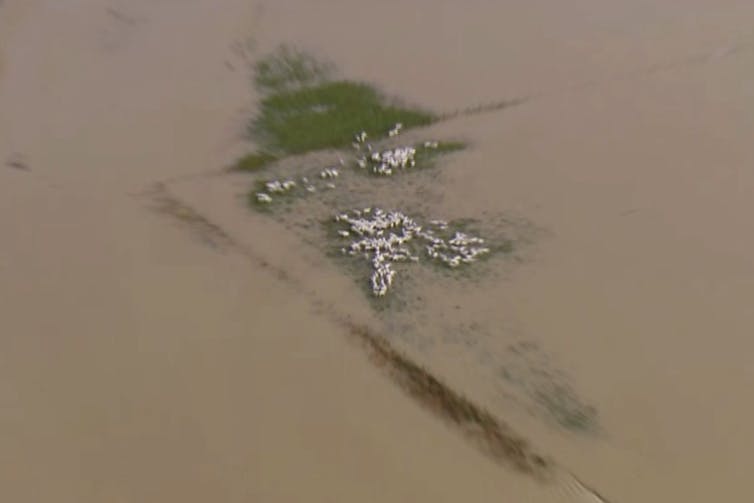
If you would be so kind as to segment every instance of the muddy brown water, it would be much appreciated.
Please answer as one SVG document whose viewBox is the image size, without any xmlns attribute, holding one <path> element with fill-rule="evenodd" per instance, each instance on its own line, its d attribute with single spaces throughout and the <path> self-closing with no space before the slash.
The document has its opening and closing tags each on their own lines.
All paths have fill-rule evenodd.
<svg viewBox="0 0 754 503">
<path fill-rule="evenodd" d="M 754 106 L 749 86 L 753 70 L 750 2 L 506 1 L 329 2 L 6 0 L 0 7 L 0 494 L 9 501 L 459 501 L 587 501 L 574 485 L 551 487 L 497 465 L 392 385 L 322 312 L 323 303 L 362 321 L 416 335 L 395 339 L 395 344 L 515 429 L 541 450 L 614 501 L 709 501 L 750 496 L 747 465 L 754 434 L 750 327 L 754 272 L 748 218 L 752 211 Z M 447 295 L 434 287 L 411 286 L 424 302 L 390 321 L 373 314 L 360 289 L 312 247 L 298 249 L 299 233 L 249 213 L 238 196 L 247 188 L 245 177 L 186 178 L 221 168 L 246 148 L 237 138 L 255 101 L 233 45 L 253 35 L 257 54 L 283 42 L 296 43 L 334 61 L 344 75 L 369 81 L 412 102 L 443 112 L 500 100 L 530 97 L 524 105 L 438 124 L 429 134 L 468 140 L 473 147 L 446 160 L 431 183 L 429 205 L 445 217 L 466 216 L 511 223 L 532 233 L 518 261 L 502 261 L 476 289 L 467 281 Z M 309 289 L 320 290 L 318 302 L 239 252 L 155 211 L 144 191 L 165 180 L 175 195 Z M 598 427 L 594 432 L 573 431 L 552 420 L 541 394 L 556 385 L 576 404 L 595 408 Z"/>
</svg>

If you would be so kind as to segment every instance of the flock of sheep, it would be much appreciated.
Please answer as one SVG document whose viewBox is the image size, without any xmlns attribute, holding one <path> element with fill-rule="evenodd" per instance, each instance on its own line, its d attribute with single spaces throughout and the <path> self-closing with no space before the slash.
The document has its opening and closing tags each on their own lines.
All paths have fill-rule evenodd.
<svg viewBox="0 0 754 503">
<path fill-rule="evenodd" d="M 371 285 L 374 295 L 381 297 L 385 295 L 393 284 L 395 273 L 392 264 L 396 262 L 419 262 L 420 258 L 416 251 L 423 245 L 425 254 L 429 259 L 438 261 L 452 268 L 475 261 L 479 256 L 489 253 L 489 248 L 483 246 L 485 240 L 456 231 L 452 237 L 445 239 L 437 233 L 447 234 L 448 222 L 434 220 L 423 226 L 401 212 L 384 210 L 379 208 L 365 208 L 337 215 L 334 220 L 342 225 L 337 233 L 343 238 L 354 239 L 351 243 L 342 249 L 343 253 L 355 256 L 362 255 L 372 263 Z M 359 168 L 368 169 L 375 175 L 389 176 L 399 169 L 407 169 L 416 165 L 417 147 L 407 146 L 377 151 L 367 141 L 367 133 L 363 131 L 355 135 L 353 145 L 359 155 L 355 163 Z M 316 192 L 319 188 L 306 177 L 301 177 L 300 184 L 292 179 L 270 181 L 265 183 L 265 190 L 255 194 L 258 203 L 271 204 L 274 196 L 285 194 L 301 186 L 308 192 Z M 332 181 L 340 176 L 339 168 L 332 167 L 321 170 L 319 177 L 330 190 L 336 188 Z M 391 137 L 397 136 L 403 127 L 399 122 L 387 133 Z M 423 144 L 423 149 L 437 149 L 439 144 L 435 141 L 428 141 Z M 341 167 L 346 165 L 341 159 Z"/>
<path fill-rule="evenodd" d="M 373 293 L 377 296 L 384 296 L 392 285 L 396 273 L 392 266 L 393 262 L 419 262 L 420 258 L 415 250 L 423 245 L 427 256 L 431 259 L 437 260 L 452 268 L 475 261 L 479 256 L 489 253 L 490 249 L 483 246 L 485 240 L 456 231 L 450 239 L 442 238 L 437 232 L 447 231 L 448 223 L 438 220 L 433 220 L 426 226 L 422 226 L 414 219 L 398 211 L 388 211 L 378 208 L 365 208 L 347 213 L 341 213 L 335 217 L 335 222 L 347 225 L 337 231 L 341 237 L 353 239 L 349 245 L 340 249 L 343 253 L 354 256 L 362 256 L 371 262 L 372 268 L 371 284 Z"/>
</svg>

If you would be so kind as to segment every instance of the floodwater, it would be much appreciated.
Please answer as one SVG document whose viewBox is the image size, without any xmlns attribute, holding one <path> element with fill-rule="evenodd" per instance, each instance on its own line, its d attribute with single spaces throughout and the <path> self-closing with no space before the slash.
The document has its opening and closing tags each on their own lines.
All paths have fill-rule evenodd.
<svg viewBox="0 0 754 503">
<path fill-rule="evenodd" d="M 0 348 L 0 494 L 7 501 L 533 501 L 584 501 L 491 462 L 453 430 L 406 397 L 348 340 L 326 310 L 417 334 L 394 342 L 450 384 L 481 404 L 614 503 L 634 501 L 703 502 L 751 497 L 747 468 L 754 432 L 752 341 L 754 270 L 747 220 L 753 209 L 754 166 L 753 4 L 743 1 L 451 1 L 355 2 L 160 0 L 6 0 L 0 4 Z M 382 90 L 437 111 L 449 111 L 506 99 L 527 98 L 518 106 L 438 124 L 431 134 L 468 140 L 472 148 L 449 158 L 431 184 L 427 205 L 442 216 L 495 220 L 528 237 L 519 255 L 474 288 L 467 283 L 456 291 L 414 287 L 423 303 L 389 323 L 370 312 L 360 290 L 310 249 L 297 250 L 297 233 L 250 213 L 238 197 L 247 182 L 235 176 L 192 177 L 221 169 L 245 148 L 238 138 L 255 99 L 234 45 L 252 36 L 255 55 L 286 41 L 331 59 L 345 76 L 375 82 Z M 224 246 L 155 210 L 148 192 L 157 181 L 245 246 Z M 566 428 L 541 396 L 558 383 L 575 406 L 596 412 L 593 430 Z M 261 263 L 288 268 L 287 281 Z"/>
</svg>

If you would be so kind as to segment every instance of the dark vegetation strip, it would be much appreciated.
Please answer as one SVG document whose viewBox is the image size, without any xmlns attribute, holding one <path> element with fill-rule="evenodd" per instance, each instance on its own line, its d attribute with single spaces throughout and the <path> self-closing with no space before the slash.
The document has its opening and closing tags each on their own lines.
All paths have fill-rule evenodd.
<svg viewBox="0 0 754 503">
<path fill-rule="evenodd" d="M 510 464 L 522 472 L 540 477 L 546 474 L 552 462 L 535 453 L 527 441 L 491 414 L 451 388 L 433 375 L 425 368 L 415 363 L 404 354 L 395 349 L 385 338 L 370 331 L 367 327 L 351 324 L 349 328 L 350 332 L 364 343 L 376 364 L 381 367 L 385 367 L 391 377 L 403 390 L 420 403 L 448 422 L 458 427 L 464 434 L 468 436 L 496 461 Z"/>
</svg>

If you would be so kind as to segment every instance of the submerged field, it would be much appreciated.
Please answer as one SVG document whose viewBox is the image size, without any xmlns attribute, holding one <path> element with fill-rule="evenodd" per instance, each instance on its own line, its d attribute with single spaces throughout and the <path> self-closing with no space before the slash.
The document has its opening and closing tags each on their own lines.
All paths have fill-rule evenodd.
<svg viewBox="0 0 754 503">
<path fill-rule="evenodd" d="M 557 463 L 598 489 L 610 503 L 750 501 L 754 416 L 750 298 L 754 298 L 754 234 L 747 232 L 754 206 L 752 73 L 754 3 L 745 0 L 507 2 L 192 0 L 1 0 L 0 5 L 0 419 L 0 500 L 12 502 L 330 502 L 334 501 L 592 503 L 600 500 L 572 478 L 556 485 L 492 462 L 466 441 L 477 441 L 520 468 Z M 408 259 L 391 261 L 395 281 L 384 296 L 375 296 L 370 283 L 374 262 L 340 251 L 363 239 L 341 215 L 364 220 L 356 228 L 392 231 L 364 216 L 366 207 L 401 212 Z M 327 125 L 338 107 L 350 107 L 345 125 L 365 102 L 393 123 L 372 122 L 364 115 L 352 131 L 307 133 L 307 124 Z M 456 230 L 485 240 L 476 261 L 448 268 Z M 389 148 L 403 169 L 368 158 L 350 144 L 363 127 L 380 156 Z M 296 58 L 301 51 L 288 49 L 282 67 L 269 57 L 284 37 L 338 64 Z M 256 44 L 250 63 L 269 62 L 250 76 L 234 45 L 251 34 Z M 466 146 L 421 163 L 426 141 Z M 412 221 L 445 242 L 445 249 L 418 232 Z M 245 153 L 251 154 L 231 173 L 223 171 Z M 274 199 L 257 205 L 256 192 Z"/>
<path fill-rule="evenodd" d="M 464 152 L 473 147 L 473 139 L 465 136 L 433 137 L 434 125 L 449 120 L 445 115 L 401 104 L 400 100 L 385 97 L 369 84 L 338 78 L 335 66 L 286 45 L 254 63 L 253 80 L 260 94 L 260 107 L 248 124 L 247 132 L 257 149 L 240 159 L 233 168 L 249 175 L 248 205 L 298 236 L 302 244 L 316 249 L 344 274 L 353 278 L 355 288 L 367 299 L 394 342 L 431 366 L 434 354 L 458 351 L 457 363 L 475 365 L 495 403 L 515 404 L 552 427 L 585 434 L 598 432 L 597 412 L 568 384 L 568 376 L 534 339 L 503 336 L 493 317 L 482 323 L 476 317 L 480 307 L 492 306 L 485 292 L 493 292 L 530 252 L 541 234 L 532 223 L 511 213 L 472 215 L 461 213 L 445 202 L 441 186 L 446 169 L 463 171 Z M 486 108 L 470 106 L 467 114 L 481 113 Z"/>
</svg>

